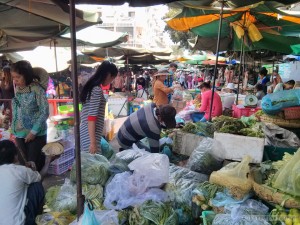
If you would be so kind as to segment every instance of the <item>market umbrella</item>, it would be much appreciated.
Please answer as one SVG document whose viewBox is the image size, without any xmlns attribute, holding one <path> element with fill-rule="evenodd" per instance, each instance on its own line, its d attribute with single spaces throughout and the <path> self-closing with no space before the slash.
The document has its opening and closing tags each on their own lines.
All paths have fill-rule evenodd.
<svg viewBox="0 0 300 225">
<path fill-rule="evenodd" d="M 299 43 L 299 37 L 297 37 L 300 30 L 300 17 L 291 16 L 283 12 L 276 9 L 273 2 L 259 2 L 250 6 L 236 9 L 224 10 L 225 1 L 221 1 L 222 5 L 220 15 L 219 17 L 219 11 L 212 8 L 206 9 L 200 9 L 184 7 L 181 13 L 167 22 L 170 27 L 176 30 L 183 31 L 187 31 L 189 30 L 198 35 L 206 38 L 213 37 L 217 37 L 216 52 L 218 55 L 221 38 L 230 37 L 234 40 L 236 40 L 233 44 L 233 49 L 241 51 L 241 58 L 245 50 L 264 49 L 270 49 L 270 44 L 265 40 L 273 38 L 273 43 L 281 36 L 290 36 L 282 43 L 283 47 L 278 44 L 272 45 L 271 50 L 286 53 L 290 52 L 289 46 L 293 43 Z M 213 87 L 215 84 L 217 65 L 218 60 L 216 60 Z M 239 80 L 241 73 L 241 63 L 240 66 Z M 213 88 L 212 98 L 214 94 L 214 90 Z"/>
<path fill-rule="evenodd" d="M 203 61 L 207 59 L 207 58 L 206 54 L 201 55 L 199 54 L 197 55 L 185 56 L 186 58 L 185 62 L 186 64 L 195 65 L 201 65 Z"/>
<path fill-rule="evenodd" d="M 300 44 L 294 44 L 296 45 L 292 45 L 290 46 L 293 52 L 291 53 L 295 55 L 300 55 Z"/>
<path fill-rule="evenodd" d="M 10 1 L 6 0 L 0 0 L 0 20 L 2 21 L 0 25 L 0 53 L 26 50 L 34 48 L 41 45 L 45 45 L 52 46 L 60 44 L 70 46 L 70 40 L 68 39 L 60 38 L 59 36 L 69 31 L 70 20 L 69 15 L 69 9 L 68 5 L 60 1 L 58 6 L 52 0 L 42 0 L 34 1 L 14 0 Z M 100 22 L 99 18 L 95 15 L 97 14 L 87 13 L 76 9 L 76 28 L 81 29 L 96 23 Z M 91 20 L 87 22 L 86 17 Z"/>
<path fill-rule="evenodd" d="M 226 10 L 224 11 L 223 24 L 221 31 L 221 50 L 226 50 L 231 49 L 237 51 L 241 51 L 241 42 L 244 42 L 244 50 L 247 51 L 262 49 L 270 50 L 287 54 L 291 53 L 290 45 L 299 43 L 300 21 L 300 17 L 288 15 L 284 12 L 277 9 L 271 4 L 261 2 L 254 5 L 242 8 Z M 212 38 L 216 38 L 218 34 L 219 19 L 218 10 L 208 9 L 200 9 L 184 7 L 181 13 L 174 18 L 168 21 L 167 24 L 173 29 L 180 31 L 191 31 L 199 36 L 198 41 L 206 43 Z M 211 45 L 209 47 L 211 51 L 216 45 L 215 46 Z M 198 43 L 201 47 L 205 44 Z"/>
</svg>

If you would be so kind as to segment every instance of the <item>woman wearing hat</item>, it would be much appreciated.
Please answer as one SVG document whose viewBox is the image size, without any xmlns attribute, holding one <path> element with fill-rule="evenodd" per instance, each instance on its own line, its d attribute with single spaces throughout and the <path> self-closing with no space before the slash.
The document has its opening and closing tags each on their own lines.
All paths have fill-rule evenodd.
<svg viewBox="0 0 300 225">
<path fill-rule="evenodd" d="M 159 142 L 161 130 L 163 127 L 168 129 L 176 127 L 176 122 L 175 118 L 176 114 L 176 109 L 169 105 L 162 105 L 158 107 L 156 104 L 152 103 L 140 109 L 128 117 L 119 130 L 116 138 L 119 144 L 123 149 L 127 149 L 131 148 L 134 143 L 138 143 L 143 138 L 147 137 L 149 142 L 150 148 L 151 153 L 159 153 Z M 144 147 L 139 148 L 145 148 Z"/>
<path fill-rule="evenodd" d="M 164 84 L 164 82 L 169 74 L 169 71 L 166 69 L 161 69 L 154 75 L 155 79 L 153 86 L 154 97 L 153 102 L 158 106 L 166 104 L 170 103 L 169 102 L 168 97 L 168 93 L 169 94 L 173 92 L 173 88 L 171 87 L 166 87 Z"/>
</svg>

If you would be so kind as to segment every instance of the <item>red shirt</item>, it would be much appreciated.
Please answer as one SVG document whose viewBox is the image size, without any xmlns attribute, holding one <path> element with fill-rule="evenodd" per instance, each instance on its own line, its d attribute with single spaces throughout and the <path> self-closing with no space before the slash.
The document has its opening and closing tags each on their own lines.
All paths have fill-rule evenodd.
<svg viewBox="0 0 300 225">
<path fill-rule="evenodd" d="M 202 99 L 201 103 L 200 112 L 205 112 L 205 114 L 204 116 L 207 121 L 209 119 L 211 100 L 212 90 L 208 90 L 208 91 L 203 92 L 201 98 Z M 214 117 L 221 116 L 222 114 L 222 104 L 220 96 L 219 97 L 218 93 L 214 92 L 214 97 L 212 111 L 212 118 Z"/>
</svg>

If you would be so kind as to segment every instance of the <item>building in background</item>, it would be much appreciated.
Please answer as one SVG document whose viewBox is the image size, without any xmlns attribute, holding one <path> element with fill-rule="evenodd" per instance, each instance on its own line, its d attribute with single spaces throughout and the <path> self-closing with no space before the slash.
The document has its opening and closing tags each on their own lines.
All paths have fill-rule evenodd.
<svg viewBox="0 0 300 225">
<path fill-rule="evenodd" d="M 128 42 L 121 44 L 127 46 L 149 48 L 162 48 L 169 47 L 170 39 L 168 35 L 163 32 L 165 24 L 162 19 L 168 10 L 167 6 L 139 7 L 137 8 L 129 7 L 127 3 L 122 6 L 97 6 L 93 6 L 93 11 L 97 11 L 103 22 L 103 23 L 98 25 L 99 27 L 113 31 L 120 32 L 126 32 L 129 34 L 129 38 Z M 85 10 L 89 10 L 89 8 L 84 8 Z"/>
</svg>

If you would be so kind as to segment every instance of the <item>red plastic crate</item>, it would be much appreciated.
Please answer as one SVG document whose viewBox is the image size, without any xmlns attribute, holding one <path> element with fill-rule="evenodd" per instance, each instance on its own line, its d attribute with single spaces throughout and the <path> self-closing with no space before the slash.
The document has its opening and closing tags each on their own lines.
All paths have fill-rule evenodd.
<svg viewBox="0 0 300 225">
<path fill-rule="evenodd" d="M 258 111 L 259 110 L 260 110 L 262 109 L 258 107 L 254 108 L 239 108 L 235 105 L 232 106 L 233 114 L 232 116 L 235 118 L 241 118 L 243 116 L 248 117 L 252 115 Z"/>
</svg>

